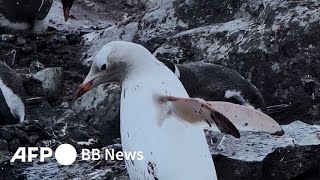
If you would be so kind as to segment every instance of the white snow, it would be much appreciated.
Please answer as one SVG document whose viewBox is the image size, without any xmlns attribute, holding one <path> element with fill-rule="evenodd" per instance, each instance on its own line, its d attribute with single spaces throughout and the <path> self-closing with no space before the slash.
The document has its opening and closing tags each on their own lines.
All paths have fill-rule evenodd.
<svg viewBox="0 0 320 180">
<path fill-rule="evenodd" d="M 229 157 L 233 159 L 237 159 L 247 161 L 262 161 L 268 154 L 272 153 L 275 149 L 280 147 L 295 146 L 320 145 L 320 125 L 309 125 L 300 121 L 296 121 L 292 123 L 287 125 L 281 125 L 285 133 L 283 136 L 275 136 L 263 133 L 242 132 L 242 137 L 239 139 L 234 138 L 227 135 L 223 142 L 223 151 L 221 151 L 211 144 L 210 147 L 212 154 L 221 154 Z M 216 136 L 221 136 L 220 134 Z"/>
<path fill-rule="evenodd" d="M 78 141 L 77 144 L 82 145 L 87 145 L 87 146 L 98 142 L 98 140 L 93 138 L 89 138 L 91 139 L 88 139 L 88 141 Z"/>
</svg>

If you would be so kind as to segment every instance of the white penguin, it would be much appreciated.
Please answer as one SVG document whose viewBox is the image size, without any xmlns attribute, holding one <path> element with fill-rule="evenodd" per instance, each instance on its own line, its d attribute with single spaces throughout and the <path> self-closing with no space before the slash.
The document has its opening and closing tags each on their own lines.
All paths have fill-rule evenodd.
<svg viewBox="0 0 320 180">
<path fill-rule="evenodd" d="M 89 73 L 83 83 L 76 92 L 76 99 L 92 88 L 100 84 L 112 81 L 120 81 L 122 86 L 120 114 L 121 134 L 121 139 L 124 152 L 143 152 L 143 159 L 126 159 L 126 166 L 131 180 L 175 180 L 179 179 L 190 180 L 198 179 L 211 180 L 216 180 L 217 178 L 214 166 L 203 129 L 215 126 L 223 132 L 230 134 L 236 137 L 240 137 L 238 130 L 222 112 L 223 111 L 231 118 L 233 106 L 222 107 L 226 103 L 212 102 L 207 102 L 203 100 L 190 98 L 185 89 L 175 74 L 153 56 L 147 49 L 140 45 L 133 43 L 121 41 L 113 41 L 103 46 L 94 56 L 94 60 Z M 257 123 L 249 123 L 247 130 L 252 130 L 263 131 L 274 134 L 281 134 L 282 130 L 280 126 L 273 120 L 271 119 Z M 215 106 L 221 106 L 222 111 L 218 111 Z"/>
</svg>

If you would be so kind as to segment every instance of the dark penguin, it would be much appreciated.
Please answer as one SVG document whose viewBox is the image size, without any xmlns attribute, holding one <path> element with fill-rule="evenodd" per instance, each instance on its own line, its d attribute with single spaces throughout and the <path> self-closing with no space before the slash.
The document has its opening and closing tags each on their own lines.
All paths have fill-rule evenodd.
<svg viewBox="0 0 320 180">
<path fill-rule="evenodd" d="M 205 99 L 211 101 L 226 101 L 238 104 L 251 106 L 258 107 L 265 107 L 265 103 L 260 91 L 251 83 L 235 71 L 225 67 L 218 65 L 211 64 L 207 63 L 192 63 L 181 65 L 179 64 L 175 65 L 168 60 L 163 58 L 157 58 L 162 62 L 171 70 L 177 75 L 191 97 L 197 97 Z"/>
<path fill-rule="evenodd" d="M 0 124 L 1 126 L 9 124 L 15 124 L 24 120 L 25 118 L 25 110 L 24 99 L 25 95 L 22 78 L 12 69 L 0 60 Z"/>
<path fill-rule="evenodd" d="M 64 17 L 65 21 L 67 21 L 69 17 L 69 13 L 74 1 L 75 0 L 61 0 L 63 7 Z"/>
<path fill-rule="evenodd" d="M 251 83 L 235 71 L 222 66 L 206 63 L 191 63 L 182 65 L 178 64 L 176 65 L 164 58 L 157 58 L 162 62 L 172 71 L 175 73 L 185 87 L 190 97 L 199 97 L 207 100 L 216 101 L 225 101 L 248 106 L 259 109 L 263 112 L 277 119 L 282 119 L 281 113 L 288 112 L 292 108 L 290 104 L 282 104 L 270 106 L 266 106 L 262 95 L 260 91 Z"/>
<path fill-rule="evenodd" d="M 0 0 L 0 26 L 2 30 L 7 31 L 26 31 L 30 30 L 36 33 L 40 33 L 46 30 L 49 22 L 47 16 L 54 0 Z M 73 0 L 61 0 L 64 10 L 64 16 L 68 15 L 73 2 Z"/>
</svg>

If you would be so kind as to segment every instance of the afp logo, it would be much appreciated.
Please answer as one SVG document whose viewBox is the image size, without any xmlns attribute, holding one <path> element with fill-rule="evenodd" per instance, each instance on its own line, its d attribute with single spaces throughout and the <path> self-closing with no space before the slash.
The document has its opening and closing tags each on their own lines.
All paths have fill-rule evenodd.
<svg viewBox="0 0 320 180">
<path fill-rule="evenodd" d="M 14 161 L 19 160 L 22 162 L 31 162 L 36 159 L 38 158 L 40 162 L 44 162 L 46 158 L 49 158 L 53 156 L 53 151 L 51 148 L 47 147 L 19 147 L 11 159 L 10 162 L 16 162 Z M 56 161 L 62 165 L 70 165 L 75 161 L 77 157 L 77 153 L 75 148 L 72 145 L 68 144 L 62 144 L 57 147 L 57 148 L 54 154 Z"/>
</svg>

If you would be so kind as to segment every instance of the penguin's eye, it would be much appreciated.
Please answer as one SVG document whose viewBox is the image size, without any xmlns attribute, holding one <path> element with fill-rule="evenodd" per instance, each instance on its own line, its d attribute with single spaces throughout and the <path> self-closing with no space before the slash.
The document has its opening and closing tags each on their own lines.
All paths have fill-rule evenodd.
<svg viewBox="0 0 320 180">
<path fill-rule="evenodd" d="M 106 64 L 104 64 L 101 66 L 101 70 L 106 70 Z"/>
</svg>

